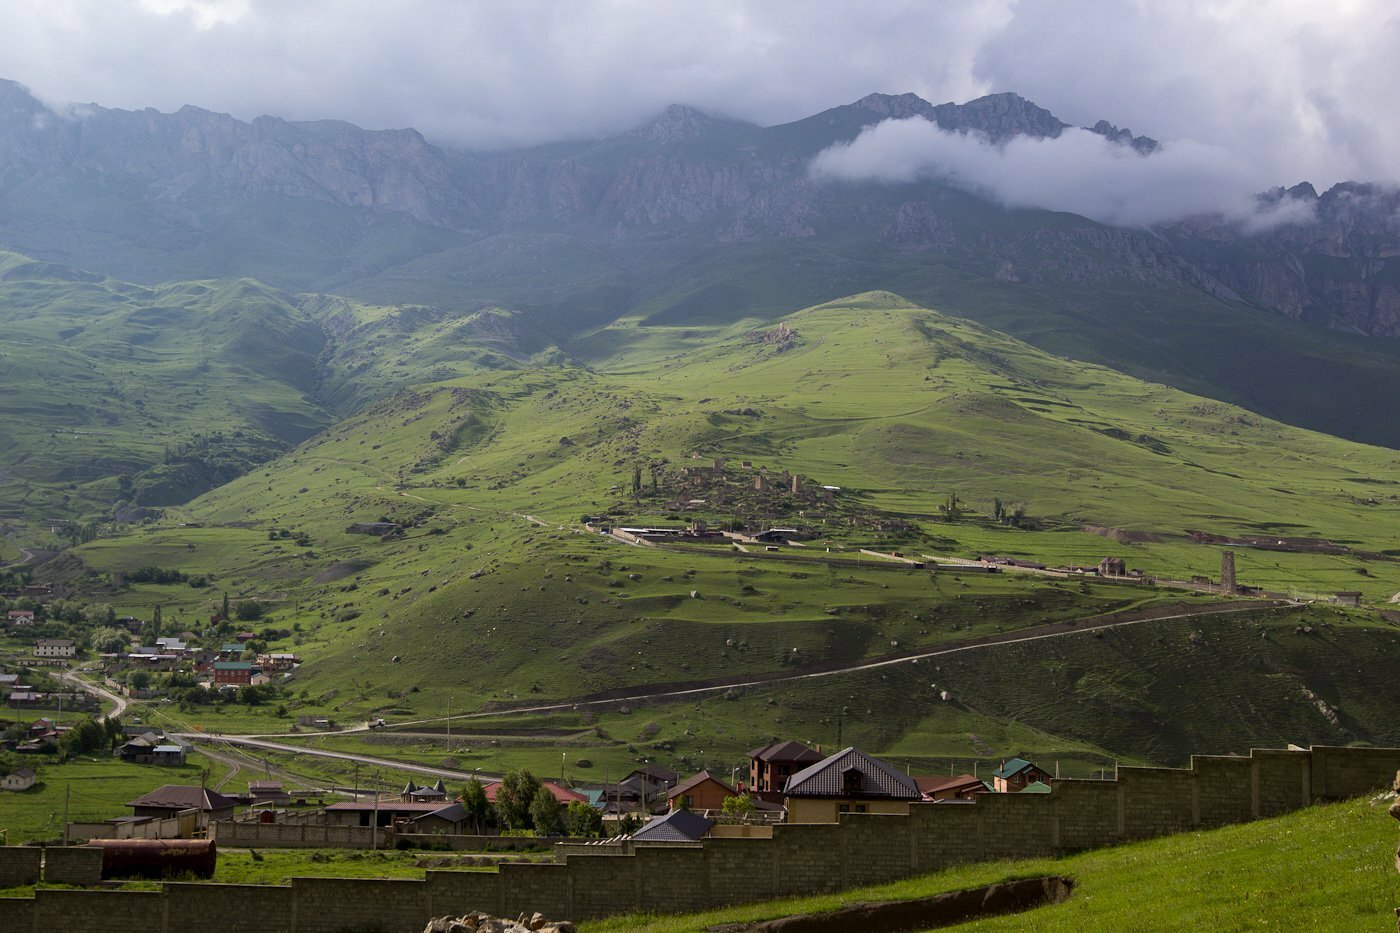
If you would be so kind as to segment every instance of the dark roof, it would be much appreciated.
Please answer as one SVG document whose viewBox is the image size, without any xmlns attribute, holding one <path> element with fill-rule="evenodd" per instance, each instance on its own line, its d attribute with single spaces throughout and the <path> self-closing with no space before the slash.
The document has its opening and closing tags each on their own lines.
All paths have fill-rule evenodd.
<svg viewBox="0 0 1400 933">
<path fill-rule="evenodd" d="M 689 842 L 697 841 L 705 836 L 715 822 L 688 810 L 675 810 L 663 817 L 653 819 L 633 834 L 634 839 L 651 842 L 662 841 Z"/>
<path fill-rule="evenodd" d="M 375 810 L 388 813 L 403 813 L 428 814 L 445 808 L 443 801 L 423 802 L 410 802 L 382 800 L 377 803 L 360 801 L 334 803 L 324 808 L 328 812 L 371 812 Z"/>
<path fill-rule="evenodd" d="M 1034 768 L 1033 763 L 1020 758 L 1013 758 L 1003 763 L 998 769 L 993 772 L 994 777 L 1009 778 L 1029 768 Z"/>
<path fill-rule="evenodd" d="M 915 780 L 919 788 L 926 794 L 931 795 L 937 792 L 968 787 L 975 787 L 985 790 L 986 786 L 984 781 L 970 774 L 963 774 L 952 777 L 916 777 Z"/>
<path fill-rule="evenodd" d="M 436 809 L 413 817 L 413 821 L 434 817 L 451 822 L 462 822 L 468 817 L 462 805 L 454 802 L 445 806 L 440 806 Z"/>
<path fill-rule="evenodd" d="M 711 774 L 707 770 L 703 770 L 682 782 L 669 790 L 668 797 L 673 798 L 686 792 L 708 781 L 716 783 L 731 795 L 737 795 L 738 791 L 727 783 Z"/>
<path fill-rule="evenodd" d="M 206 788 L 177 785 L 165 785 L 127 804 L 132 807 L 145 807 L 171 809 L 189 809 L 194 808 L 206 811 L 226 809 L 236 806 L 238 802 L 237 798 L 226 796 Z"/>
<path fill-rule="evenodd" d="M 642 777 L 655 782 L 668 785 L 673 784 L 679 779 L 679 773 L 659 765 L 649 765 L 649 766 L 632 771 L 621 780 L 625 782 L 634 777 Z"/>
<path fill-rule="evenodd" d="M 785 795 L 798 796 L 841 798 L 855 796 L 918 800 L 922 798 L 922 794 L 913 778 L 900 773 L 890 766 L 852 747 L 837 753 L 790 776 L 784 789 Z M 844 775 L 851 769 L 859 771 L 866 779 L 861 794 L 855 795 L 846 793 Z"/>
<path fill-rule="evenodd" d="M 792 762 L 802 764 L 814 763 L 823 759 L 821 753 L 801 743 L 790 740 L 785 740 L 750 752 L 749 757 L 758 759 L 765 762 L 774 761 Z"/>
<path fill-rule="evenodd" d="M 252 662 L 244 661 L 219 661 L 214 664 L 215 670 L 231 671 L 240 670 L 252 670 L 253 666 Z"/>
</svg>

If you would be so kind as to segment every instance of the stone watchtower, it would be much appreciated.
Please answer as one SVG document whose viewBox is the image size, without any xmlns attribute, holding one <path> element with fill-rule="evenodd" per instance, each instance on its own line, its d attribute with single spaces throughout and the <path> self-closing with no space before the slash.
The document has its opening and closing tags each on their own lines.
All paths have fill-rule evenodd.
<svg viewBox="0 0 1400 933">
<path fill-rule="evenodd" d="M 1237 588 L 1234 558 L 1234 551 L 1224 550 L 1221 554 L 1221 587 L 1223 592 L 1230 593 L 1237 593 Z"/>
</svg>

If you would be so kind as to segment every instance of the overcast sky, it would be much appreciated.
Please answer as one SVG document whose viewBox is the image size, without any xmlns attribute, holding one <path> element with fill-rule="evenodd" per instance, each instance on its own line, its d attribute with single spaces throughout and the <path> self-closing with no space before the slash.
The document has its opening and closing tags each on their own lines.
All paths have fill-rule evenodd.
<svg viewBox="0 0 1400 933">
<path fill-rule="evenodd" d="M 168 110 L 190 103 L 249 119 L 264 112 L 293 119 L 340 118 L 373 128 L 415 126 L 436 142 L 482 148 L 600 135 L 633 126 L 670 102 L 681 102 L 767 124 L 795 119 L 874 91 L 913 91 L 936 103 L 1014 89 L 1076 125 L 1103 118 L 1200 153 L 1222 152 L 1237 183 L 1260 188 L 1308 179 L 1322 186 L 1346 177 L 1400 181 L 1400 25 L 1393 0 L 1263 2 L 976 0 L 558 0 L 8 0 L 0 5 L 0 75 L 23 82 L 46 100 Z"/>
</svg>

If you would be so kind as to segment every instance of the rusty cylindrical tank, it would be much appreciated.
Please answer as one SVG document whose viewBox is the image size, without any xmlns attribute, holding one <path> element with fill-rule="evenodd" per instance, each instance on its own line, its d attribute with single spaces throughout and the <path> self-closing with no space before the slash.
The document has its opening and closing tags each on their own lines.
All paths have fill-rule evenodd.
<svg viewBox="0 0 1400 933">
<path fill-rule="evenodd" d="M 212 840 L 99 839 L 90 841 L 87 846 L 103 849 L 102 879 L 126 877 L 167 878 L 185 875 L 206 879 L 212 878 L 215 872 L 217 858 L 216 843 Z"/>
</svg>

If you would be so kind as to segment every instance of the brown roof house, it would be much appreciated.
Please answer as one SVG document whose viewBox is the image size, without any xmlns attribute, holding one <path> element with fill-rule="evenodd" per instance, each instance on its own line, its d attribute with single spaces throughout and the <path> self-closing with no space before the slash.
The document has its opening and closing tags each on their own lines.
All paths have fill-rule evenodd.
<svg viewBox="0 0 1400 933">
<path fill-rule="evenodd" d="M 789 740 L 775 743 L 750 752 L 749 790 L 759 795 L 780 796 L 789 776 L 823 759 L 822 754 L 801 743 Z"/>
<path fill-rule="evenodd" d="M 703 770 L 672 788 L 667 795 L 671 811 L 684 809 L 699 812 L 721 810 L 726 799 L 738 796 L 738 792 L 727 783 Z"/>
<path fill-rule="evenodd" d="M 172 818 L 184 810 L 198 810 L 196 825 L 206 828 L 209 822 L 231 819 L 239 800 L 202 787 L 177 785 L 165 785 L 127 804 L 133 808 L 136 817 Z"/>
<path fill-rule="evenodd" d="M 662 817 L 654 817 L 646 824 L 631 835 L 633 839 L 647 843 L 666 842 L 695 842 L 705 837 L 713 826 L 715 822 L 689 810 L 677 809 Z"/>
<path fill-rule="evenodd" d="M 915 780 L 927 800 L 969 800 L 981 794 L 991 792 L 992 788 L 984 780 L 969 774 L 965 774 L 949 777 L 916 777 Z"/>
<path fill-rule="evenodd" d="M 824 759 L 791 776 L 784 789 L 788 823 L 837 823 L 843 813 L 908 814 L 910 803 L 922 800 L 923 795 L 914 779 L 853 747 Z"/>
</svg>

